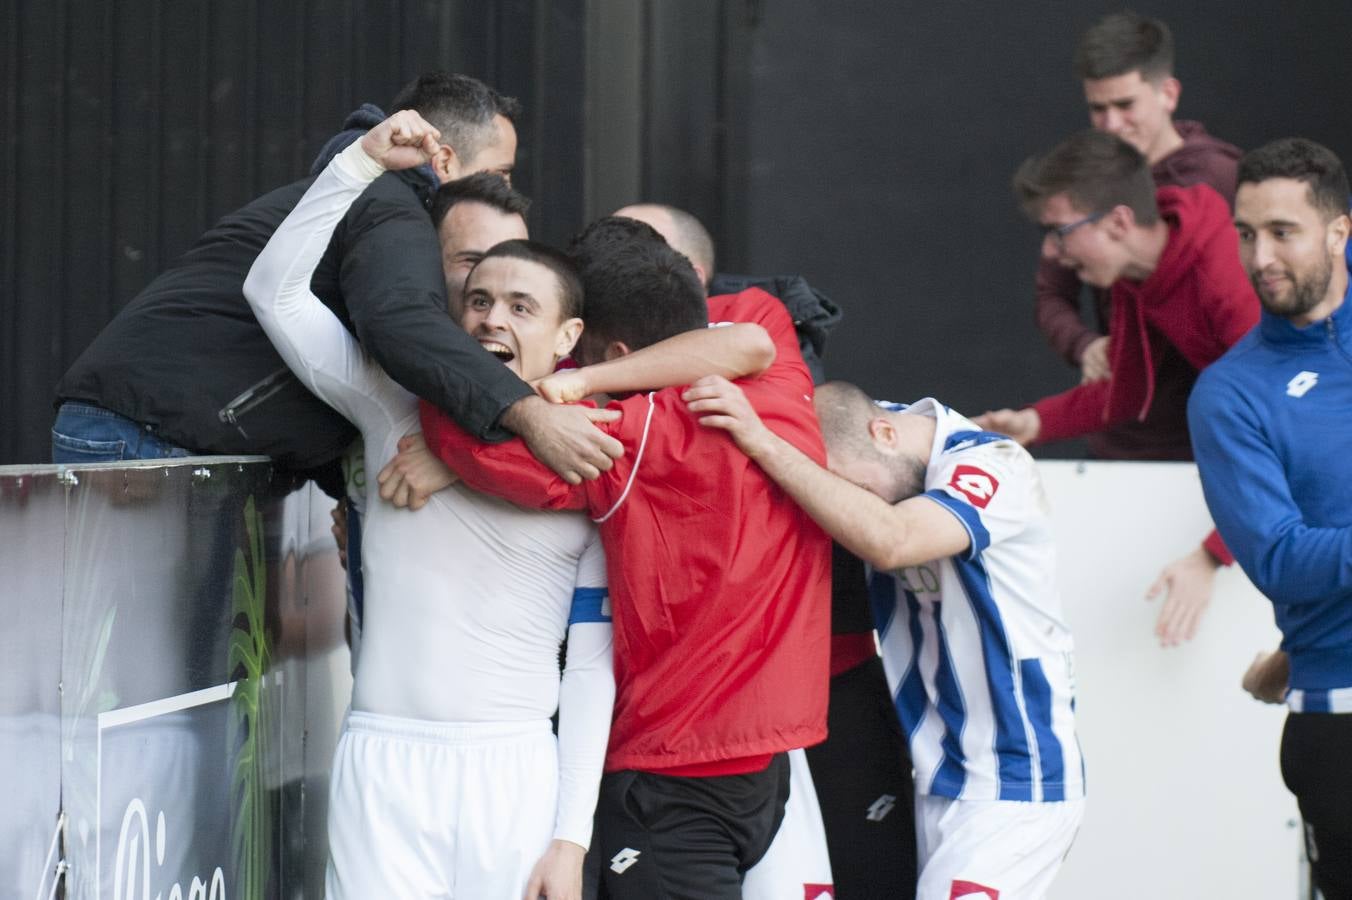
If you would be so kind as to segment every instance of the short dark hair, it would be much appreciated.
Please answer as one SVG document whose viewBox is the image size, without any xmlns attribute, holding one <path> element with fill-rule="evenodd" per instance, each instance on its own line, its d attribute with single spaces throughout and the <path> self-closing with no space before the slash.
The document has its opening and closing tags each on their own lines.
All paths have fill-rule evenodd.
<svg viewBox="0 0 1352 900">
<path fill-rule="evenodd" d="M 1284 138 L 1271 142 L 1249 152 L 1242 157 L 1238 167 L 1237 184 L 1256 183 L 1275 178 L 1287 178 L 1305 183 L 1309 194 L 1310 203 L 1323 214 L 1326 222 L 1349 213 L 1349 183 L 1342 163 L 1332 151 L 1320 144 L 1304 138 Z"/>
<path fill-rule="evenodd" d="M 404 87 L 391 102 L 391 111 L 413 109 L 440 131 L 442 141 L 451 146 L 462 161 L 469 161 L 491 140 L 493 133 L 491 126 L 495 116 L 502 115 L 513 122 L 520 113 L 520 103 L 514 98 L 503 96 L 482 82 L 467 75 L 437 71 L 420 75 Z"/>
<path fill-rule="evenodd" d="M 1081 38 L 1074 54 L 1074 73 L 1081 80 L 1094 80 L 1124 75 L 1137 70 L 1145 80 L 1156 81 L 1174 75 L 1174 42 L 1169 28 L 1164 22 L 1127 11 L 1107 15 L 1090 27 Z"/>
<path fill-rule="evenodd" d="M 524 260 L 548 268 L 554 275 L 559 286 L 560 320 L 583 317 L 584 307 L 584 293 L 581 279 L 573 261 L 564 253 L 543 243 L 526 239 L 513 239 L 498 243 L 489 249 L 475 266 L 476 270 L 485 260 L 493 258 L 508 258 Z"/>
<path fill-rule="evenodd" d="M 495 172 L 479 172 L 443 184 L 433 196 L 430 211 L 433 224 L 439 228 L 444 218 L 457 203 L 468 201 L 481 203 L 508 214 L 516 214 L 525 217 L 530 205 L 529 199 L 512 188 L 503 177 Z"/>
<path fill-rule="evenodd" d="M 1130 144 L 1112 135 L 1091 128 L 1075 134 L 1042 156 L 1029 158 L 1017 170 L 1013 179 L 1014 192 L 1028 215 L 1036 220 L 1045 201 L 1058 194 L 1065 193 L 1074 207 L 1087 213 L 1105 213 L 1120 205 L 1130 207 L 1139 225 L 1151 225 L 1159 219 L 1155 185 L 1146 158 Z"/>
<path fill-rule="evenodd" d="M 570 244 L 570 252 L 580 271 L 586 296 L 585 337 L 591 347 L 617 340 L 636 350 L 681 333 L 708 326 L 708 311 L 704 289 L 689 260 L 668 245 L 661 235 L 645 223 L 626 218 L 609 216 L 592 224 Z"/>
<path fill-rule="evenodd" d="M 881 410 L 867 393 L 854 384 L 843 381 L 829 381 L 817 387 L 814 394 L 814 406 L 820 425 L 826 447 L 832 456 L 844 456 L 850 458 L 874 458 L 877 454 L 871 443 L 867 423 L 880 414 Z"/>
</svg>

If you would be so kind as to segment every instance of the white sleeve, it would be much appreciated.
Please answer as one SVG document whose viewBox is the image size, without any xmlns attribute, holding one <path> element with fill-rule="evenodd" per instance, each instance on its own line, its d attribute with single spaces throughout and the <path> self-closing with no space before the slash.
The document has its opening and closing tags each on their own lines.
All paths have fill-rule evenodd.
<svg viewBox="0 0 1352 900">
<path fill-rule="evenodd" d="M 383 170 L 354 142 L 328 165 L 271 237 L 251 268 L 242 288 L 254 314 L 287 365 L 308 389 L 366 432 L 370 426 L 391 424 L 391 403 L 402 415 L 408 405 L 398 403 L 399 391 L 379 366 L 366 357 L 357 341 L 326 306 L 310 291 L 310 282 L 335 229 L 352 204 Z"/>
<path fill-rule="evenodd" d="M 991 545 L 1013 538 L 1024 530 L 1039 508 L 1040 486 L 1035 465 L 1026 451 L 1011 441 L 1002 441 L 959 452 L 944 454 L 926 477 L 931 486 L 924 494 L 946 508 L 957 517 L 967 530 L 971 539 L 970 547 L 962 556 L 967 559 L 975 559 Z"/>
<path fill-rule="evenodd" d="M 558 751 L 559 765 L 558 805 L 554 837 L 589 847 L 599 784 L 609 738 L 614 699 L 613 653 L 609 595 L 605 583 L 604 556 L 595 530 L 591 542 L 581 556 L 569 620 L 566 662 L 560 690 Z"/>
</svg>

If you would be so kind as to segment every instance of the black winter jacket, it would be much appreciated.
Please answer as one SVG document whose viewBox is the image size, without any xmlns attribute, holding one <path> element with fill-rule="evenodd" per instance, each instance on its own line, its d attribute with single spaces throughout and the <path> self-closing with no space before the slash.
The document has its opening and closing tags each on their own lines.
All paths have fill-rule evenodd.
<svg viewBox="0 0 1352 900">
<path fill-rule="evenodd" d="M 242 293 L 242 284 L 257 254 L 314 179 L 308 178 L 276 190 L 226 216 L 124 308 L 76 361 L 57 386 L 57 399 L 91 402 L 148 426 L 168 441 L 203 453 L 266 454 L 287 470 L 307 471 L 336 459 L 357 434 L 353 426 L 303 387 L 289 371 L 256 321 Z M 466 430 L 492 440 L 508 436 L 495 425 L 503 410 L 532 391 L 449 318 L 438 239 L 424 205 L 431 186 L 415 172 L 383 174 L 364 192 L 339 225 L 312 280 L 312 290 L 351 329 L 363 346 L 399 384 L 448 411 Z"/>
</svg>

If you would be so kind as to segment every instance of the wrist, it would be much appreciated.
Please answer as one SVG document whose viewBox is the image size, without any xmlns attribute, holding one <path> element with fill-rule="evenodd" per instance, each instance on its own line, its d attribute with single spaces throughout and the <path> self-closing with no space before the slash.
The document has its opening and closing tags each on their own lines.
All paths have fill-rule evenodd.
<svg viewBox="0 0 1352 900">
<path fill-rule="evenodd" d="M 499 418 L 499 426 L 521 437 L 525 437 L 527 432 L 532 428 L 539 404 L 547 404 L 545 400 L 536 394 L 532 393 L 520 398 L 505 409 Z"/>
<path fill-rule="evenodd" d="M 368 153 L 364 145 L 365 137 L 348 145 L 335 159 L 337 163 L 347 174 L 364 181 L 369 181 L 373 180 L 385 172 L 385 167 Z"/>
</svg>

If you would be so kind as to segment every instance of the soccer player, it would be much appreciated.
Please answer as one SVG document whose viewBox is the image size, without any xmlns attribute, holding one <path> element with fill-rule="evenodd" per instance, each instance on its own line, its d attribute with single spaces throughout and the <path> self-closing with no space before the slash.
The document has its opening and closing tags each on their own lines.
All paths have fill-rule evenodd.
<svg viewBox="0 0 1352 900">
<path fill-rule="evenodd" d="M 1190 425 L 1205 497 L 1219 529 L 1246 574 L 1271 601 L 1282 638 L 1280 651 L 1258 658 L 1245 676 L 1244 685 L 1256 698 L 1289 706 L 1280 752 L 1281 775 L 1299 803 L 1314 880 L 1325 898 L 1352 897 L 1352 630 L 1352 482 L 1342 474 L 1352 437 L 1352 303 L 1348 302 L 1349 185 L 1342 163 L 1329 149 L 1304 139 L 1281 139 L 1251 152 L 1240 161 L 1235 213 L 1240 255 L 1263 305 L 1261 324 L 1201 375 L 1189 403 Z"/>
<path fill-rule="evenodd" d="M 872 593 L 886 670 L 915 765 L 920 900 L 943 900 L 963 896 L 1039 897 L 1045 894 L 1073 840 L 1083 814 L 1084 776 L 1073 716 L 1073 646 L 1054 579 L 1055 550 L 1042 489 L 1032 457 L 1004 435 L 989 433 L 930 398 L 904 407 L 875 403 L 856 387 L 835 381 L 819 388 L 815 400 L 827 448 L 829 471 L 779 437 L 771 423 L 763 423 L 737 386 L 716 377 L 700 380 L 683 394 L 690 411 L 704 426 L 729 432 L 739 447 L 787 492 L 835 539 L 873 566 Z"/>
<path fill-rule="evenodd" d="M 363 646 L 355 677 L 352 704 L 335 756 L 331 786 L 327 894 L 332 897 L 578 897 L 613 700 L 612 653 L 603 557 L 595 529 L 582 515 L 530 513 L 461 487 L 441 492 L 414 515 L 381 503 L 369 481 L 363 559 L 366 599 Z M 436 131 L 411 110 L 394 115 L 335 158 L 282 223 L 252 267 L 243 290 L 266 333 L 303 384 L 360 427 L 367 459 L 378 465 L 395 455 L 398 439 L 417 427 L 417 399 L 390 378 L 310 289 L 312 274 L 349 205 L 384 171 L 418 164 L 436 150 Z M 461 323 L 473 339 L 524 379 L 548 374 L 581 333 L 581 287 L 568 259 L 548 248 L 518 239 L 494 247 L 469 275 Z M 560 681 L 557 652 L 567 634 L 567 665 Z M 549 721 L 556 708 L 561 716 L 557 744 Z"/>
<path fill-rule="evenodd" d="M 763 855 L 778 828 L 789 788 L 785 751 L 817 743 L 824 737 L 829 649 L 830 542 L 784 494 L 722 436 L 700 428 L 685 414 L 678 391 L 667 388 L 618 400 L 623 418 L 606 426 L 625 445 L 626 453 L 597 481 L 572 486 L 534 463 L 518 441 L 485 446 L 427 406 L 422 420 L 428 445 L 470 485 L 527 506 L 587 509 L 600 524 L 607 552 L 616 631 L 616 707 L 598 811 L 597 845 L 602 857 L 605 892 L 612 898 L 740 898 L 742 877 Z M 688 260 L 659 240 L 630 239 L 622 226 L 602 219 L 580 243 L 589 325 L 576 354 L 584 367 L 565 377 L 585 383 L 573 396 L 610 391 L 607 374 L 631 352 L 664 338 L 708 332 L 709 321 L 760 322 L 774 342 L 774 361 L 761 376 L 745 383 L 762 412 L 813 458 L 824 458 L 811 405 L 812 380 L 801 360 L 792 323 L 777 300 L 757 289 L 710 304 Z"/>
</svg>

